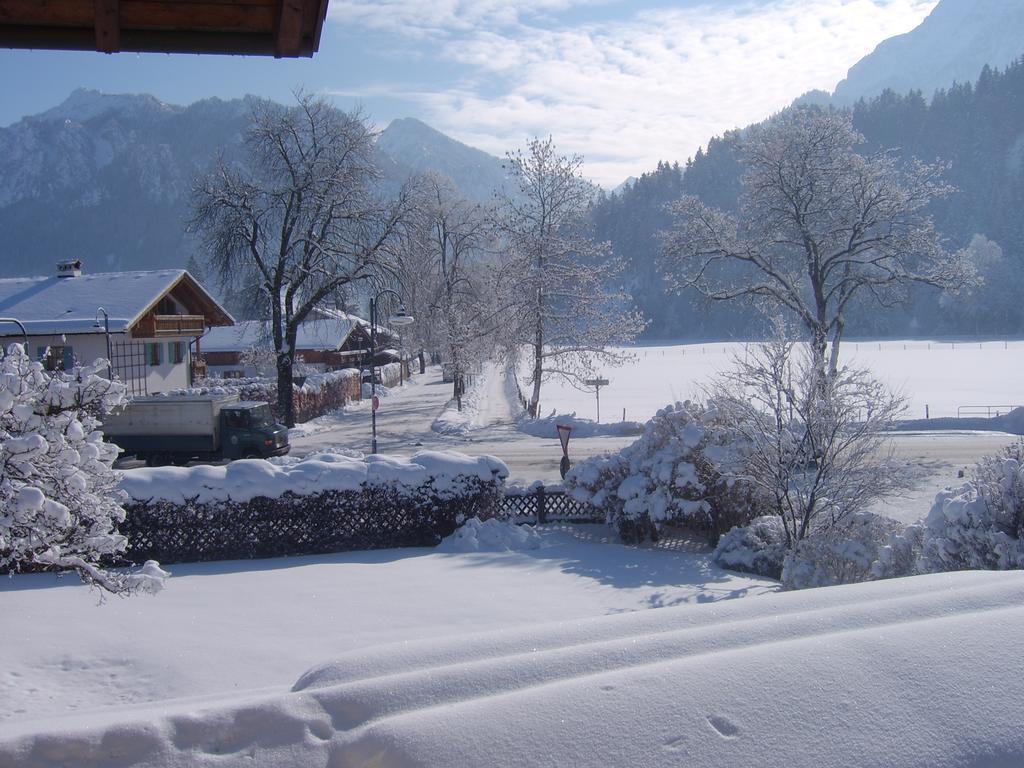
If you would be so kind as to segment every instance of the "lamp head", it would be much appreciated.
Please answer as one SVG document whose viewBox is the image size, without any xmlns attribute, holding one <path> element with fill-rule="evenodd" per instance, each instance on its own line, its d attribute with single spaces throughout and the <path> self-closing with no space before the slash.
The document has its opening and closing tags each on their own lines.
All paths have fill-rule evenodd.
<svg viewBox="0 0 1024 768">
<path fill-rule="evenodd" d="M 406 312 L 405 307 L 403 306 L 399 308 L 398 312 L 390 317 L 388 322 L 391 326 L 398 327 L 406 326 L 414 322 L 414 318 Z"/>
</svg>

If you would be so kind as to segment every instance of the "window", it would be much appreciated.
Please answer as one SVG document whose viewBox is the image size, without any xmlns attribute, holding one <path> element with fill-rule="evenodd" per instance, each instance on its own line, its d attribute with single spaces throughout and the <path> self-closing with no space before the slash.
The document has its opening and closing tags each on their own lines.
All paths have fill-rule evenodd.
<svg viewBox="0 0 1024 768">
<path fill-rule="evenodd" d="M 167 342 L 168 361 L 173 364 L 183 363 L 185 360 L 185 343 L 181 341 Z"/>
<path fill-rule="evenodd" d="M 74 365 L 74 360 L 73 347 L 66 345 L 53 345 L 46 347 L 37 347 L 37 357 L 43 364 L 45 370 L 50 371 L 60 371 L 71 370 Z"/>
<path fill-rule="evenodd" d="M 158 343 L 147 343 L 145 347 L 146 351 L 146 361 L 148 366 L 159 366 L 162 362 L 162 344 Z"/>
</svg>

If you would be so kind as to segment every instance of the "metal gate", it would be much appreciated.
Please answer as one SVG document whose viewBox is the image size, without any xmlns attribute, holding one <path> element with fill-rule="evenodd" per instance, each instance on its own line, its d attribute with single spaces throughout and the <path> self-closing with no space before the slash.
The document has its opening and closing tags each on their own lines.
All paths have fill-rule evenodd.
<svg viewBox="0 0 1024 768">
<path fill-rule="evenodd" d="M 111 342 L 111 366 L 115 376 L 125 384 L 129 396 L 143 396 L 148 394 L 147 377 L 148 368 L 146 360 L 144 343 L 133 341 Z"/>
</svg>

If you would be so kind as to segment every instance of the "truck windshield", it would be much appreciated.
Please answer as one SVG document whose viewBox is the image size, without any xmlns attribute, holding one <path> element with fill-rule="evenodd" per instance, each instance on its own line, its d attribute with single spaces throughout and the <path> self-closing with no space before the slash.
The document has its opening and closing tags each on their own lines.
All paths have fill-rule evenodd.
<svg viewBox="0 0 1024 768">
<path fill-rule="evenodd" d="M 250 428 L 260 428 L 273 426 L 274 421 L 268 405 L 261 405 L 248 410 L 247 414 Z"/>
</svg>

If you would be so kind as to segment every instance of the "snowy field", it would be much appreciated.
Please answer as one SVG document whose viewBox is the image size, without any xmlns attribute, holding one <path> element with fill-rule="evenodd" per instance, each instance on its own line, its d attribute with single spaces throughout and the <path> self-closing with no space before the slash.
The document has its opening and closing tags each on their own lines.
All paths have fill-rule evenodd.
<svg viewBox="0 0 1024 768">
<path fill-rule="evenodd" d="M 545 547 L 525 553 L 441 554 L 418 550 L 253 563 L 179 567 L 166 592 L 152 598 L 112 601 L 100 607 L 85 589 L 34 576 L 3 592 L 5 617 L 0 768 L 31 766 L 338 766 L 743 766 L 932 768 L 1024 765 L 1024 734 L 1019 727 L 1024 688 L 1009 639 L 1024 631 L 1024 573 L 973 571 L 787 593 L 713 569 L 702 556 L 577 541 L 552 530 L 543 534 Z"/>
<path fill-rule="evenodd" d="M 960 406 L 991 406 L 1024 405 L 1024 340 L 983 342 L 899 340 L 895 341 L 850 341 L 843 344 L 841 363 L 867 368 L 908 398 L 907 419 L 924 418 L 927 404 L 930 417 L 955 417 Z M 622 348 L 634 358 L 623 367 L 605 369 L 600 374 L 611 382 L 601 390 L 601 422 L 622 421 L 624 408 L 626 420 L 644 422 L 666 404 L 699 396 L 703 385 L 721 370 L 730 368 L 734 356 L 743 354 L 745 344 L 738 342 Z M 575 413 L 582 418 L 595 419 L 596 413 L 594 390 L 583 392 L 563 382 L 553 381 L 544 383 L 541 398 L 541 413 Z"/>
<path fill-rule="evenodd" d="M 522 551 L 447 552 L 427 549 L 406 549 L 309 557 L 168 566 L 173 575 L 161 594 L 97 602 L 97 595 L 69 577 L 59 581 L 52 575 L 21 575 L 0 581 L 0 608 L 4 617 L 0 645 L 0 766 L 50 765 L 22 754 L 12 762 L 11 740 L 21 733 L 77 731 L 94 723 L 148 717 L 168 706 L 189 713 L 207 701 L 242 700 L 255 695 L 286 693 L 305 670 L 351 651 L 392 643 L 512 628 L 536 622 L 567 621 L 693 602 L 703 603 L 774 590 L 774 583 L 724 571 L 711 564 L 706 554 L 665 549 L 638 549 L 605 542 L 605 527 L 545 528 L 538 548 Z M 67 765 L 90 765 L 84 754 L 70 753 Z"/>
</svg>

